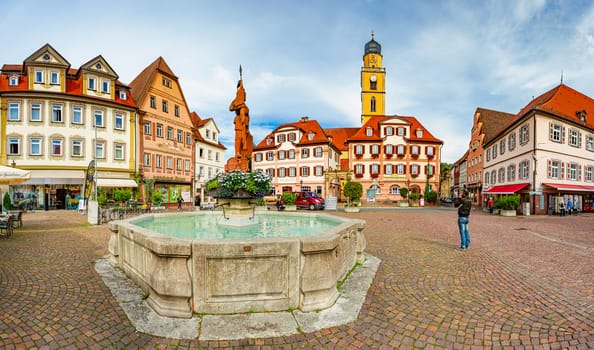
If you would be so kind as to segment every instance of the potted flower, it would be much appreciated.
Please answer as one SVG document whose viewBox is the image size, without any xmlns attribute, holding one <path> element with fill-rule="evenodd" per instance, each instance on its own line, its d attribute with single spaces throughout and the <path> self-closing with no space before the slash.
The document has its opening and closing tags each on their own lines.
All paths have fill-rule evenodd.
<svg viewBox="0 0 594 350">
<path fill-rule="evenodd" d="M 360 212 L 360 198 L 362 197 L 363 191 L 362 185 L 357 182 L 349 181 L 344 184 L 343 193 L 346 198 L 347 196 L 347 202 L 345 205 L 345 212 Z"/>
<path fill-rule="evenodd" d="M 497 198 L 494 204 L 494 207 L 501 210 L 499 212 L 501 216 L 516 216 L 516 210 L 520 204 L 520 200 L 519 195 L 507 195 Z"/>
<path fill-rule="evenodd" d="M 270 192 L 271 177 L 267 174 L 259 171 L 251 172 L 236 171 L 227 173 L 220 173 L 206 183 L 206 188 L 210 196 L 217 198 L 262 198 Z"/>
<path fill-rule="evenodd" d="M 284 192 L 282 195 L 282 199 L 285 205 L 285 209 L 283 210 L 290 211 L 296 211 L 297 209 L 295 202 L 298 196 L 298 194 L 297 193 L 289 192 Z"/>
<path fill-rule="evenodd" d="M 419 193 L 411 193 L 409 196 L 409 197 L 412 201 L 412 206 L 414 207 L 418 207 L 419 205 L 419 201 L 418 201 L 420 197 Z"/>
<path fill-rule="evenodd" d="M 404 200 L 399 201 L 399 206 L 402 207 L 408 207 L 408 188 L 404 187 L 399 190 L 399 192 L 400 194 L 403 199 Z"/>
</svg>

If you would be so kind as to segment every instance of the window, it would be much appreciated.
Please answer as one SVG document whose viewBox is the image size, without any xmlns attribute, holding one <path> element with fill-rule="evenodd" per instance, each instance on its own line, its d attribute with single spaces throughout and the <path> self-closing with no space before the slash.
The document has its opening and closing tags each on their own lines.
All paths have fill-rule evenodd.
<svg viewBox="0 0 594 350">
<path fill-rule="evenodd" d="M 277 142 L 280 143 L 285 142 L 285 136 L 284 134 L 280 134 L 278 135 L 277 136 Z"/>
<path fill-rule="evenodd" d="M 271 151 L 270 151 L 266 153 L 266 160 L 270 161 L 274 160 L 274 153 Z"/>
<path fill-rule="evenodd" d="M 296 169 L 295 167 L 291 167 L 287 169 L 289 170 L 288 175 L 290 177 L 295 177 L 296 175 Z"/>
<path fill-rule="evenodd" d="M 9 86 L 18 86 L 19 82 L 19 77 L 17 76 L 11 76 L 9 79 Z"/>
<path fill-rule="evenodd" d="M 190 171 L 190 160 L 185 160 L 184 165 L 185 171 Z"/>
<path fill-rule="evenodd" d="M 579 130 L 571 128 L 569 131 L 569 145 L 575 147 L 581 147 L 581 134 L 579 131 Z"/>
<path fill-rule="evenodd" d="M 393 171 L 393 165 L 389 164 L 386 164 L 384 167 L 384 174 L 387 175 L 392 175 Z"/>
<path fill-rule="evenodd" d="M 309 132 L 307 136 L 308 140 L 310 141 L 314 139 L 315 134 L 313 132 Z"/>
<path fill-rule="evenodd" d="M 293 149 L 289 150 L 288 154 L 288 158 L 291 159 L 295 159 L 295 151 L 296 150 Z"/>
<path fill-rule="evenodd" d="M 125 145 L 121 143 L 115 143 L 114 146 L 114 159 L 117 160 L 124 160 L 124 149 Z"/>
<path fill-rule="evenodd" d="M 163 125 L 161 124 L 157 124 L 156 127 L 156 135 L 157 137 L 161 137 L 162 139 L 163 135 Z"/>
<path fill-rule="evenodd" d="M 588 182 L 593 182 L 593 176 L 594 166 L 589 165 L 591 166 L 585 166 L 585 175 L 584 173 L 585 181 Z"/>
<path fill-rule="evenodd" d="M 118 113 L 116 113 L 114 117 L 114 128 L 117 130 L 124 130 L 124 118 L 122 114 Z"/>
<path fill-rule="evenodd" d="M 214 132 L 212 134 L 212 139 L 213 141 L 217 141 L 217 134 L 218 133 Z"/>
<path fill-rule="evenodd" d="M 548 167 L 547 172 L 548 178 L 557 179 L 561 178 L 560 177 L 560 173 L 561 163 L 559 160 L 549 160 L 548 163 Z"/>
<path fill-rule="evenodd" d="M 375 76 L 372 76 L 370 79 L 370 90 L 377 90 L 377 81 Z"/>
<path fill-rule="evenodd" d="M 363 146 L 361 145 L 355 145 L 355 155 L 361 156 L 363 153 Z"/>
<path fill-rule="evenodd" d="M 374 145 L 376 144 L 372 145 L 371 146 L 371 152 L 372 156 L 377 156 L 379 153 L 379 149 L 380 149 L 379 145 Z"/>
<path fill-rule="evenodd" d="M 428 157 L 430 157 L 434 156 L 435 149 L 436 148 L 432 146 L 428 146 L 426 149 L 426 153 Z"/>
<path fill-rule="evenodd" d="M 284 160 L 285 158 L 285 151 L 283 150 L 279 150 L 278 153 L 278 159 L 280 160 Z"/>
<path fill-rule="evenodd" d="M 173 157 L 168 156 L 167 158 L 166 156 L 166 168 L 169 169 L 173 169 Z"/>
<path fill-rule="evenodd" d="M 503 140 L 500 140 L 499 146 L 500 154 L 503 155 L 505 153 L 506 145 L 505 139 L 501 139 Z"/>
<path fill-rule="evenodd" d="M 166 113 L 168 112 L 168 101 L 164 100 L 162 102 L 162 111 Z"/>
<path fill-rule="evenodd" d="M 356 164 L 355 167 L 354 171 L 356 176 L 361 177 L 363 173 L 363 165 L 361 164 Z"/>
<path fill-rule="evenodd" d="M 485 173 L 485 175 L 484 179 L 485 185 L 489 185 L 489 173 Z"/>
<path fill-rule="evenodd" d="M 491 159 L 491 149 L 487 149 L 486 152 L 486 161 L 490 161 Z"/>
<path fill-rule="evenodd" d="M 515 132 L 513 133 L 511 133 L 508 137 L 508 149 L 510 152 L 514 150 L 516 145 L 516 136 Z"/>
<path fill-rule="evenodd" d="M 155 158 L 155 164 L 156 168 L 162 168 L 162 155 L 156 155 Z"/>
<path fill-rule="evenodd" d="M 300 170 L 300 175 L 305 177 L 309 176 L 309 169 L 310 171 L 309 167 L 308 167 L 304 166 L 306 167 L 301 167 Z"/>
<path fill-rule="evenodd" d="M 181 158 L 177 158 L 176 161 L 176 170 L 180 171 L 183 170 L 182 165 L 182 160 Z"/>
<path fill-rule="evenodd" d="M 433 176 L 434 174 L 434 170 L 435 166 L 433 165 L 427 165 L 426 168 L 426 174 L 429 176 Z"/>
<path fill-rule="evenodd" d="M 370 106 L 370 111 L 372 112 L 376 112 L 376 101 L 375 97 L 371 97 Z"/>
<path fill-rule="evenodd" d="M 34 82 L 37 83 L 44 83 L 44 74 L 43 70 L 35 70 L 34 73 Z"/>
<path fill-rule="evenodd" d="M 397 174 L 400 175 L 404 175 L 406 172 L 406 168 L 404 164 L 399 164 L 396 166 Z"/>
<path fill-rule="evenodd" d="M 207 154 L 208 154 L 207 158 L 209 159 L 207 160 L 212 160 L 212 150 L 208 150 Z"/>
<path fill-rule="evenodd" d="M 167 130 L 167 139 L 173 140 L 173 129 L 172 127 L 168 127 Z"/>
<path fill-rule="evenodd" d="M 416 137 L 418 138 L 422 138 L 423 136 L 423 131 L 422 129 L 418 129 L 417 131 L 416 129 Z"/>
<path fill-rule="evenodd" d="M 519 173 L 518 175 L 520 180 L 528 179 L 529 173 L 529 164 L 528 160 L 524 160 L 519 163 Z"/>
<path fill-rule="evenodd" d="M 76 157 L 82 157 L 83 155 L 83 141 L 81 140 L 72 140 L 71 147 L 71 156 Z"/>
<path fill-rule="evenodd" d="M 594 151 L 594 135 L 587 135 L 586 138 L 586 149 L 590 151 Z"/>
<path fill-rule="evenodd" d="M 315 166 L 314 169 L 314 175 L 317 176 L 323 176 L 323 167 L 321 166 Z"/>
<path fill-rule="evenodd" d="M 162 83 L 164 87 L 165 86 L 169 88 L 171 88 L 171 80 L 168 79 L 163 77 L 162 79 Z"/>
<path fill-rule="evenodd" d="M 392 145 L 386 145 L 385 148 L 385 154 L 388 155 L 392 155 L 394 152 L 394 146 Z"/>
<path fill-rule="evenodd" d="M 419 154 L 419 146 L 414 145 L 412 146 L 411 147 L 411 154 L 414 156 L 418 156 Z"/>
<path fill-rule="evenodd" d="M 554 123 L 549 123 L 549 139 L 554 142 L 562 143 L 564 140 L 563 141 L 564 132 L 564 128 L 562 125 Z"/>
<path fill-rule="evenodd" d="M 367 128 L 366 129 L 366 136 L 372 136 L 373 134 L 373 129 L 369 127 Z"/>
<path fill-rule="evenodd" d="M 390 136 L 394 134 L 394 128 L 392 127 L 386 127 L 385 130 L 385 134 L 388 136 Z"/>
<path fill-rule="evenodd" d="M 20 138 L 14 137 L 10 137 L 7 139 L 8 145 L 8 155 L 19 155 L 20 153 Z"/>
<path fill-rule="evenodd" d="M 498 169 L 498 182 L 501 183 L 505 182 L 505 169 L 502 167 Z"/>
<path fill-rule="evenodd" d="M 147 153 L 144 153 L 144 166 L 150 166 L 151 164 L 151 154 Z"/>
<path fill-rule="evenodd" d="M 390 187 L 390 191 L 389 193 L 394 195 L 398 195 L 400 194 L 399 190 L 399 186 L 397 185 L 393 185 Z"/>
<path fill-rule="evenodd" d="M 103 80 L 105 81 L 102 81 L 102 92 L 105 93 L 109 93 L 110 91 L 110 83 L 111 82 Z"/>
<path fill-rule="evenodd" d="M 260 153 L 255 153 L 255 162 L 261 162 L 262 160 L 262 154 Z"/>
<path fill-rule="evenodd" d="M 301 150 L 301 158 L 308 158 L 309 156 L 309 149 L 307 149 L 305 148 Z"/>
<path fill-rule="evenodd" d="M 414 164 L 412 165 L 411 166 L 411 175 L 415 176 L 419 175 L 419 165 L 415 164 Z"/>
<path fill-rule="evenodd" d="M 497 158 L 497 144 L 494 144 L 492 147 L 492 158 L 495 159 Z"/>
<path fill-rule="evenodd" d="M 527 123 L 520 128 L 520 137 L 519 135 L 520 141 L 520 145 L 524 145 L 528 143 L 529 141 L 529 131 Z"/>
<path fill-rule="evenodd" d="M 59 72 L 53 71 L 51 71 L 50 74 L 50 84 L 54 85 L 58 85 L 59 83 Z"/>
<path fill-rule="evenodd" d="M 177 130 L 177 141 L 179 142 L 183 142 L 183 131 L 181 130 Z"/>
<path fill-rule="evenodd" d="M 199 150 L 199 156 L 202 160 L 204 157 L 204 150 L 205 149 L 201 148 Z"/>
<path fill-rule="evenodd" d="M 19 121 L 20 119 L 20 103 L 16 103 L 12 102 L 14 103 L 9 103 L 8 112 L 8 121 Z"/>
<path fill-rule="evenodd" d="M 151 123 L 147 121 L 145 121 L 144 124 L 144 134 L 146 135 L 150 135 L 151 133 Z"/>
<path fill-rule="evenodd" d="M 96 84 L 96 78 L 93 77 L 89 77 L 87 80 L 88 85 L 87 86 L 88 90 L 93 90 L 93 91 L 97 89 Z"/>
<path fill-rule="evenodd" d="M 104 159 L 105 157 L 105 143 L 101 141 L 96 141 L 95 144 L 95 158 L 100 159 Z"/>
<path fill-rule="evenodd" d="M 122 100 L 127 100 L 127 93 L 125 91 L 121 91 L 120 89 L 119 94 L 119 98 Z"/>
<path fill-rule="evenodd" d="M 579 176 L 580 171 L 579 167 L 577 163 L 569 163 L 568 166 L 568 172 L 567 174 L 568 180 L 572 180 L 577 181 Z"/>
<path fill-rule="evenodd" d="M 285 168 L 279 168 L 278 171 L 278 177 L 284 177 L 286 176 L 286 172 Z"/>
<path fill-rule="evenodd" d="M 516 168 L 515 165 L 511 164 L 513 165 L 509 165 L 507 169 L 507 180 L 508 182 L 512 182 L 515 181 L 516 172 Z"/>
<path fill-rule="evenodd" d="M 62 105 L 59 105 L 55 104 L 53 105 L 52 106 L 52 122 L 56 122 L 60 123 L 63 122 L 62 117 Z"/>
<path fill-rule="evenodd" d="M 103 111 L 99 110 L 95 110 L 94 115 L 94 122 L 95 122 L 94 126 L 99 127 L 104 127 L 104 124 Z"/>
<path fill-rule="evenodd" d="M 405 136 L 405 128 L 401 127 L 398 127 L 397 130 L 397 135 L 400 136 Z"/>
<path fill-rule="evenodd" d="M 150 107 L 156 109 L 156 97 L 154 96 L 150 96 Z"/>
<path fill-rule="evenodd" d="M 398 156 L 403 156 L 405 153 L 405 146 L 403 145 L 398 145 L 397 148 L 397 152 Z"/>
<path fill-rule="evenodd" d="M 63 146 L 62 148 L 63 143 L 63 139 L 52 139 L 51 154 L 53 156 L 62 156 L 62 154 Z"/>
<path fill-rule="evenodd" d="M 321 158 L 323 155 L 323 148 L 321 147 L 318 147 L 314 148 L 314 156 L 318 158 Z"/>
<path fill-rule="evenodd" d="M 74 106 L 72 112 L 72 123 L 75 124 L 83 124 L 82 107 L 78 106 Z"/>
<path fill-rule="evenodd" d="M 220 158 L 219 152 L 215 152 L 215 159 L 217 162 L 221 159 Z"/>
<path fill-rule="evenodd" d="M 191 134 L 192 133 L 188 132 L 186 134 L 186 144 L 189 145 L 191 144 Z"/>
<path fill-rule="evenodd" d="M 496 172 L 497 171 L 493 170 L 491 172 L 491 184 L 494 184 L 492 185 L 496 184 Z"/>
<path fill-rule="evenodd" d="M 375 176 L 379 174 L 379 164 L 378 164 L 375 163 L 370 165 L 370 172 L 373 178 L 374 174 Z"/>
<path fill-rule="evenodd" d="M 288 140 L 292 142 L 296 141 L 296 133 L 289 133 L 288 136 Z"/>
<path fill-rule="evenodd" d="M 29 154 L 33 156 L 43 155 L 42 154 L 42 139 L 40 138 L 31 138 L 30 141 L 29 150 Z"/>
<path fill-rule="evenodd" d="M 33 121 L 40 121 L 42 120 L 41 115 L 41 104 L 39 103 L 32 103 L 31 106 L 31 111 L 30 120 Z"/>
</svg>

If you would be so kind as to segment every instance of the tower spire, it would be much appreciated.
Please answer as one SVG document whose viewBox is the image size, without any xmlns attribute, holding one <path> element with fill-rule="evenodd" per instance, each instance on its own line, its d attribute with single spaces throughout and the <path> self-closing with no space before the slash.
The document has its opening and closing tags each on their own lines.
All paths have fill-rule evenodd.
<svg viewBox="0 0 594 350">
<path fill-rule="evenodd" d="M 239 68 L 240 80 L 242 80 L 242 67 L 240 63 Z"/>
</svg>

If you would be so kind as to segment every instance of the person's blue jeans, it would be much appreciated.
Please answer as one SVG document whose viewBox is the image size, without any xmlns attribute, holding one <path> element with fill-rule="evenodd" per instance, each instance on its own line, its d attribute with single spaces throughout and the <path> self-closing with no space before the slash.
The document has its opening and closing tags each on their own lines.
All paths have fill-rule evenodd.
<svg viewBox="0 0 594 350">
<path fill-rule="evenodd" d="M 460 216 L 459 218 L 458 216 L 458 226 L 461 239 L 461 243 L 460 247 L 463 248 L 468 248 L 470 244 L 470 236 L 468 228 L 469 218 Z"/>
</svg>

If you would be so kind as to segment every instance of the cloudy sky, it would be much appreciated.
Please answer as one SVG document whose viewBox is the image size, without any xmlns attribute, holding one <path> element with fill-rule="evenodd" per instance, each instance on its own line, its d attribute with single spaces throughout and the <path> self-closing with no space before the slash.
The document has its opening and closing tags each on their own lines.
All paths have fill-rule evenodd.
<svg viewBox="0 0 594 350">
<path fill-rule="evenodd" d="M 323 127 L 360 126 L 360 71 L 364 46 L 374 30 L 376 40 L 382 45 L 383 63 L 387 71 L 386 114 L 414 115 L 437 137 L 444 141 L 442 161 L 451 163 L 457 160 L 468 146 L 473 115 L 477 106 L 515 114 L 534 97 L 562 82 L 590 96 L 594 96 L 594 4 L 590 0 L 396 1 L 359 0 L 297 1 L 265 0 L 171 1 L 37 1 L 1 0 L 0 7 L 2 52 L 0 63 L 19 63 L 46 43 L 50 44 L 76 68 L 101 53 L 125 84 L 161 55 L 179 78 L 189 107 L 203 118 L 213 117 L 221 130 L 222 141 L 229 147 L 227 157 L 233 154 L 233 114 L 227 109 L 235 94 L 239 65 L 243 65 L 243 74 L 251 120 L 250 128 L 257 143 L 280 123 L 293 122 L 304 116 L 318 120 Z"/>
</svg>

